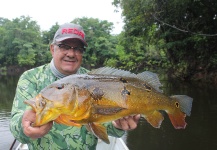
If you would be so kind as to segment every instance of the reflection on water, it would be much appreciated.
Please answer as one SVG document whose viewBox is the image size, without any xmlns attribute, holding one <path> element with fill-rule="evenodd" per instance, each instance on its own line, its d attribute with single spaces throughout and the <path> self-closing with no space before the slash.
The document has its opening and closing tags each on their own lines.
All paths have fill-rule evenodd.
<svg viewBox="0 0 217 150">
<path fill-rule="evenodd" d="M 130 150 L 138 150 L 142 149 L 147 150 L 193 150 L 191 149 L 203 150 L 207 149 L 208 150 L 216 149 L 217 145 L 217 87 L 213 87 L 209 85 L 203 85 L 189 84 L 171 81 L 161 81 L 164 86 L 163 87 L 164 93 L 167 95 L 176 95 L 181 94 L 190 96 L 194 98 L 192 112 L 191 116 L 186 118 L 187 125 L 186 129 L 182 130 L 176 130 L 172 125 L 166 113 L 164 113 L 165 118 L 162 124 L 160 129 L 156 129 L 151 126 L 146 120 L 142 119 L 140 121 L 137 130 L 129 131 L 126 136 L 126 143 Z M 0 149 L 9 149 L 14 139 L 11 134 L 9 130 L 9 120 L 11 108 L 18 77 L 0 77 Z"/>
<path fill-rule="evenodd" d="M 12 104 L 15 92 L 18 77 L 10 76 L 0 76 L 0 149 L 3 150 L 8 150 L 14 140 L 14 138 L 10 132 L 9 128 L 10 114 Z"/>
<path fill-rule="evenodd" d="M 2 149 L 5 149 L 6 150 L 10 148 L 10 146 L 12 143 L 14 139 L 12 135 L 10 133 L 9 126 L 8 128 L 9 123 L 10 119 L 9 121 L 10 114 L 10 110 L 1 110 L 0 113 L 0 149 L 4 150 Z"/>
<path fill-rule="evenodd" d="M 217 145 L 217 88 L 209 85 L 198 85 L 175 82 L 162 81 L 163 85 L 164 85 L 163 90 L 166 95 L 176 95 L 180 94 L 187 95 L 194 98 L 191 116 L 186 118 L 187 125 L 186 129 L 182 130 L 178 130 L 174 129 L 167 115 L 164 112 L 164 121 L 163 121 L 160 129 L 156 129 L 151 126 L 146 120 L 141 119 L 141 120 L 137 129 L 133 131 L 128 132 L 127 144 L 130 150 L 146 149 L 149 150 L 193 150 L 191 149 L 203 150 L 207 149 L 211 150 L 216 149 Z"/>
</svg>

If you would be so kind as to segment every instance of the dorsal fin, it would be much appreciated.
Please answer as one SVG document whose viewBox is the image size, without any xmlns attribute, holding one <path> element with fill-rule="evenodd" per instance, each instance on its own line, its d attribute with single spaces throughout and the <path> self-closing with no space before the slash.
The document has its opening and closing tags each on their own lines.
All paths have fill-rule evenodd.
<svg viewBox="0 0 217 150">
<path fill-rule="evenodd" d="M 145 81 L 146 82 L 156 90 L 157 90 L 157 91 L 162 93 L 163 91 L 160 89 L 159 89 L 162 85 L 159 80 L 158 75 L 155 73 L 153 73 L 149 71 L 144 71 L 144 72 L 137 74 L 137 77 L 141 80 Z"/>
<path fill-rule="evenodd" d="M 127 77 L 137 78 L 136 74 L 132 73 L 128 71 L 123 70 L 109 67 L 104 67 L 96 69 L 95 69 L 87 73 L 90 74 L 95 74 L 110 75 L 114 75 L 118 76 Z"/>
<path fill-rule="evenodd" d="M 129 71 L 127 71 L 119 69 L 108 67 L 104 67 L 100 68 L 93 70 L 87 73 L 90 74 L 97 74 L 108 75 L 112 75 L 124 77 L 130 77 L 139 79 L 147 83 L 153 88 L 159 92 L 162 92 L 162 90 L 158 89 L 162 86 L 157 75 L 158 74 L 153 73 L 149 71 L 147 71 L 137 74 L 132 73 Z"/>
</svg>

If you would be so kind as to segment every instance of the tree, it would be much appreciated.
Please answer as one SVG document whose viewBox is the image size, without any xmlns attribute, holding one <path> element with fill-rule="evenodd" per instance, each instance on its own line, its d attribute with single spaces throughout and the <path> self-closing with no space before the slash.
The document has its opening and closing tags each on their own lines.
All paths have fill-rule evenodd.
<svg viewBox="0 0 217 150">
<path fill-rule="evenodd" d="M 84 66 L 89 69 L 96 68 L 100 67 L 105 65 L 109 58 L 113 57 L 113 56 L 115 52 L 115 44 L 113 38 L 115 38 L 111 35 L 111 31 L 113 28 L 113 23 L 109 22 L 105 20 L 101 20 L 92 18 L 88 18 L 85 17 L 81 18 L 77 18 L 72 21 L 73 23 L 80 24 L 83 28 L 86 35 L 86 40 L 88 44 L 88 46 L 84 54 L 83 59 L 83 66 Z"/>
<path fill-rule="evenodd" d="M 0 41 L 1 45 L 0 54 L 0 61 L 2 65 L 16 65 L 18 64 L 24 66 L 35 66 L 45 62 L 41 62 L 46 55 L 43 54 L 46 54 L 47 45 L 43 44 L 42 41 L 41 35 L 40 28 L 35 21 L 32 21 L 30 17 L 21 16 L 20 18 L 16 18 L 11 21 L 6 19 L 0 19 L 0 31 L 1 37 L 2 37 Z"/>
<path fill-rule="evenodd" d="M 33 50 L 32 45 L 31 43 L 27 43 L 23 45 L 23 47 L 19 52 L 18 57 L 17 55 L 18 59 L 18 62 L 20 66 L 26 66 L 28 65 L 33 66 L 35 63 L 35 54 L 36 56 L 34 49 Z"/>
<path fill-rule="evenodd" d="M 197 72 L 209 72 L 217 69 L 217 56 L 216 51 L 217 45 L 215 41 L 217 40 L 217 19 L 216 17 L 217 1 L 213 0 L 206 1 L 204 0 L 185 0 L 181 1 L 167 0 L 166 1 L 160 0 L 114 0 L 113 3 L 116 7 L 120 7 L 123 9 L 123 13 L 125 25 L 124 30 L 124 37 L 129 40 L 136 39 L 133 37 L 141 38 L 148 45 L 155 45 L 156 51 L 162 51 L 158 54 L 163 54 L 164 51 L 170 64 L 164 59 L 163 62 L 167 64 L 173 74 L 185 80 L 189 80 L 193 78 Z M 124 47 L 125 51 L 129 45 L 125 44 Z M 150 31 L 153 31 L 150 36 Z M 164 58 L 165 54 L 160 59 Z M 125 52 L 129 53 L 131 52 L 127 51 Z"/>
</svg>

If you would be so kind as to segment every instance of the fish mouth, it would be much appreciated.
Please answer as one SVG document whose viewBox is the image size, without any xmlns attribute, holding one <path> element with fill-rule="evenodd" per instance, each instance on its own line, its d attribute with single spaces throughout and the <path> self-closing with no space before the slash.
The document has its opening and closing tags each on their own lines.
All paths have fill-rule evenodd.
<svg viewBox="0 0 217 150">
<path fill-rule="evenodd" d="M 25 100 L 24 103 L 32 107 L 33 111 L 36 112 L 37 111 L 36 107 L 37 109 L 35 101 L 37 99 L 33 98 L 29 100 Z"/>
</svg>

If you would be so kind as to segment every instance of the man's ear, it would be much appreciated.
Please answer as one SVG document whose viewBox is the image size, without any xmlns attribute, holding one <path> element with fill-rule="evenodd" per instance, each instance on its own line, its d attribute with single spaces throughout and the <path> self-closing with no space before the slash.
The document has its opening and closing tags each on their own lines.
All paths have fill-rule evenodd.
<svg viewBox="0 0 217 150">
<path fill-rule="evenodd" d="M 50 51 L 53 57 L 54 53 L 54 45 L 52 43 L 50 46 Z"/>
</svg>

